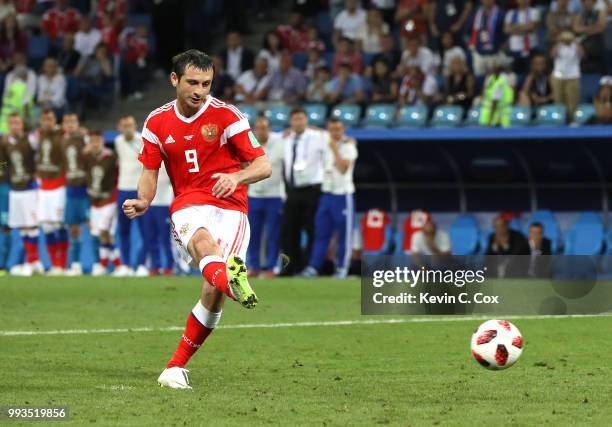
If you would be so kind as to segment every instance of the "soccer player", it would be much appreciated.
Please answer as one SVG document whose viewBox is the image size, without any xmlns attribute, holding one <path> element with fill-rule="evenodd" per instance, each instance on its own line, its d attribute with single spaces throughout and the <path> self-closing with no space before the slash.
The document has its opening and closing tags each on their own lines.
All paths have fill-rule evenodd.
<svg viewBox="0 0 612 427">
<path fill-rule="evenodd" d="M 115 246 L 114 235 L 117 223 L 117 211 L 116 207 L 118 166 L 116 154 L 110 149 L 104 146 L 103 134 L 99 131 L 89 131 L 89 142 L 84 151 L 84 163 L 87 174 L 87 192 L 91 206 L 90 229 L 92 237 L 99 239 L 99 260 L 103 270 L 93 270 L 92 275 L 103 275 L 111 262 L 116 269 L 122 265 L 118 250 Z"/>
<path fill-rule="evenodd" d="M 25 258 L 25 264 L 18 266 L 14 266 L 11 270 L 11 274 L 17 275 L 30 276 L 34 273 L 42 273 L 43 269 L 39 259 L 38 247 L 37 198 L 37 184 L 35 178 L 35 142 L 27 137 L 22 117 L 17 113 L 13 113 L 8 116 L 8 133 L 3 144 L 3 148 L 8 165 L 10 189 L 9 194 L 9 213 L 8 224 L 10 228 L 18 228 L 24 242 Z"/>
<path fill-rule="evenodd" d="M 63 224 L 66 201 L 66 183 L 64 165 L 63 132 L 58 128 L 55 113 L 49 109 L 42 111 L 40 118 L 40 128 L 33 135 L 37 143 L 37 172 L 40 179 L 40 186 L 38 198 L 37 218 L 45 234 L 46 244 L 52 267 L 48 274 L 52 275 L 63 275 L 66 262 L 68 246 L 68 233 Z"/>
<path fill-rule="evenodd" d="M 353 168 L 358 155 L 355 139 L 345 136 L 343 123 L 338 118 L 330 118 L 328 122 L 329 148 L 325 154 L 324 161 L 325 168 L 322 186 L 322 193 L 315 218 L 315 236 L 313 250 L 307 267 L 301 275 L 308 277 L 317 276 L 320 269 L 323 265 L 332 235 L 336 233 L 337 239 L 336 268 L 334 278 L 346 278 L 351 258 L 354 215 L 354 197 L 355 187 L 353 181 Z"/>
<path fill-rule="evenodd" d="M 69 228 L 70 236 L 68 255 L 68 263 L 70 267 L 67 274 L 73 276 L 82 274 L 82 268 L 80 263 L 81 245 L 80 233 L 82 224 L 88 222 L 89 216 L 89 205 L 87 196 L 86 175 L 84 164 L 83 150 L 85 146 L 85 138 L 84 133 L 80 126 L 78 116 L 74 113 L 68 113 L 63 115 L 62 126 L 64 134 L 63 143 L 64 162 L 66 166 L 66 202 L 64 222 Z"/>
<path fill-rule="evenodd" d="M 138 185 L 138 198 L 124 201 L 123 210 L 130 219 L 140 216 L 146 212 L 155 195 L 159 168 L 163 160 L 173 186 L 175 198 L 170 208 L 174 236 L 181 254 L 198 266 L 205 280 L 199 300 L 188 317 L 185 331 L 174 354 L 158 379 L 160 385 L 175 388 L 191 388 L 184 366 L 218 324 L 226 295 L 248 308 L 253 308 L 257 303 L 257 298 L 248 281 L 246 267 L 243 260 L 246 253 L 250 234 L 247 216 L 247 185 L 271 176 L 271 167 L 263 150 L 250 130 L 247 118 L 235 107 L 224 103 L 209 95 L 214 72 L 212 59 L 201 51 L 189 50 L 174 57 L 172 63 L 171 81 L 176 90 L 177 99 L 153 111 L 146 120 L 142 133 L 144 144 L 139 158 L 144 166 Z"/>
</svg>

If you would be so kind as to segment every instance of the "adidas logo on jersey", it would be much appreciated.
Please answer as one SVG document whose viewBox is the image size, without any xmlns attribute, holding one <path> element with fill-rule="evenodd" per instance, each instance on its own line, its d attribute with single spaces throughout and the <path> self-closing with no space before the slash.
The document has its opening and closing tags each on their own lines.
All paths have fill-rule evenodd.
<svg viewBox="0 0 612 427">
<path fill-rule="evenodd" d="M 165 141 L 164 143 L 167 144 L 174 143 L 175 141 L 172 136 L 173 135 L 169 135 Z"/>
<path fill-rule="evenodd" d="M 183 139 L 190 141 L 191 141 L 194 135 L 187 135 L 183 137 L 185 138 Z"/>
</svg>

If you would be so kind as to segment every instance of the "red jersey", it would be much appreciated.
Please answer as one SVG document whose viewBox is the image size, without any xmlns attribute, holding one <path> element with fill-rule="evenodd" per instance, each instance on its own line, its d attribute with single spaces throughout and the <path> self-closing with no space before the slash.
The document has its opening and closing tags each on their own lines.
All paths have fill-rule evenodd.
<svg viewBox="0 0 612 427">
<path fill-rule="evenodd" d="M 79 21 L 81 17 L 79 12 L 75 9 L 70 7 L 64 10 L 61 10 L 57 8 L 53 8 L 44 13 L 42 20 L 42 30 L 53 40 L 66 32 L 76 32 L 78 29 Z"/>
<path fill-rule="evenodd" d="M 233 194 L 225 199 L 212 196 L 212 188 L 218 180 L 211 177 L 216 173 L 232 173 L 241 170 L 241 162 L 250 162 L 266 153 L 251 133 L 248 119 L 235 107 L 225 103 L 209 95 L 201 109 L 190 117 L 183 117 L 176 106 L 176 101 L 171 102 L 153 111 L 146 120 L 142 131 L 143 145 L 139 158 L 144 167 L 151 169 L 158 169 L 163 159 L 176 197 L 169 208 L 171 213 L 191 205 L 211 205 L 224 209 L 241 211 L 246 213 L 248 209 L 247 186 L 239 184 Z"/>
</svg>

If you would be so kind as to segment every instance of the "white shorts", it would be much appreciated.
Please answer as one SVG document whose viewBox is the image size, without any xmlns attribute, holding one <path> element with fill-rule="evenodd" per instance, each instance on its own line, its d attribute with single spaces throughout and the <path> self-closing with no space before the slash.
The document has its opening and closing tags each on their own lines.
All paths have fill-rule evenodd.
<svg viewBox="0 0 612 427">
<path fill-rule="evenodd" d="M 11 228 L 21 228 L 38 227 L 37 212 L 38 189 L 35 189 L 21 191 L 11 190 L 9 192 L 9 211 L 8 226 Z"/>
<path fill-rule="evenodd" d="M 108 231 L 113 237 L 117 224 L 117 206 L 115 202 L 112 202 L 102 206 L 91 206 L 90 215 L 90 232 L 92 236 L 98 237 L 102 231 Z"/>
<path fill-rule="evenodd" d="M 45 190 L 39 189 L 38 204 L 38 219 L 41 223 L 45 222 L 62 223 L 64 222 L 64 213 L 66 202 L 66 187 L 61 187 L 53 190 Z"/>
<path fill-rule="evenodd" d="M 250 229 L 247 215 L 239 211 L 222 209 L 211 205 L 194 205 L 182 209 L 173 213 L 171 218 L 173 227 L 172 233 L 180 255 L 188 264 L 193 262 L 187 248 L 190 240 L 199 228 L 205 228 L 212 236 L 222 250 L 222 258 L 226 261 L 230 254 L 235 254 L 245 260 L 250 236 Z"/>
</svg>

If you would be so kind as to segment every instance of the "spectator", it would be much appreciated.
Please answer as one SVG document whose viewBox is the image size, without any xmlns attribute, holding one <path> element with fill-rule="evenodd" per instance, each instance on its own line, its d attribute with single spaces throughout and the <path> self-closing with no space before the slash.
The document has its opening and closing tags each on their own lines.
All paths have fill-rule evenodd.
<svg viewBox="0 0 612 427">
<path fill-rule="evenodd" d="M 465 112 L 471 107 L 475 94 L 475 79 L 469 70 L 464 60 L 460 57 L 454 57 L 451 62 L 449 74 L 447 78 L 445 99 L 447 104 L 462 106 Z"/>
<path fill-rule="evenodd" d="M 489 73 L 492 69 L 495 61 L 503 59 L 503 54 L 499 52 L 503 42 L 503 30 L 504 14 L 503 10 L 496 5 L 494 0 L 481 0 L 481 5 L 472 16 L 469 26 L 469 40 L 468 44 L 472 53 L 473 63 L 473 69 L 476 76 L 483 76 Z"/>
<path fill-rule="evenodd" d="M 548 104 L 553 102 L 552 87 L 548 70 L 545 56 L 541 54 L 537 54 L 532 58 L 531 71 L 526 78 L 519 96 L 519 105 L 530 107 L 539 107 L 537 106 Z"/>
<path fill-rule="evenodd" d="M 481 126 L 501 127 L 506 128 L 510 126 L 511 110 L 514 98 L 514 91 L 512 85 L 510 76 L 504 72 L 499 62 L 493 62 L 494 68 L 486 78 L 483 87 L 482 99 L 480 109 L 479 122 Z"/>
<path fill-rule="evenodd" d="M 43 110 L 52 109 L 59 121 L 63 117 L 64 109 L 66 105 L 66 80 L 58 66 L 56 59 L 52 58 L 47 58 L 44 62 L 42 68 L 42 73 L 38 76 L 37 87 L 37 105 Z"/>
<path fill-rule="evenodd" d="M 572 117 L 580 99 L 580 79 L 581 75 L 580 64 L 581 59 L 584 55 L 584 51 L 582 47 L 575 39 L 573 33 L 569 32 L 562 32 L 557 43 L 552 50 L 551 55 L 554 60 L 554 65 L 551 82 L 554 102 L 565 105 L 568 111 L 568 117 Z"/>
<path fill-rule="evenodd" d="M 235 92 L 235 101 L 247 104 L 254 104 L 265 100 L 270 86 L 271 76 L 268 63 L 265 57 L 260 56 L 256 61 L 254 69 L 246 71 L 240 75 L 236 82 L 234 90 Z"/>
<path fill-rule="evenodd" d="M 489 238 L 486 253 L 488 255 L 528 255 L 530 252 L 529 245 L 526 238 L 520 233 L 514 230 L 510 229 L 507 219 L 500 215 L 498 215 L 493 222 L 494 233 Z"/>
<path fill-rule="evenodd" d="M 547 258 L 542 258 L 542 256 L 552 255 L 551 246 L 551 241 L 543 236 L 543 227 L 541 223 L 536 222 L 531 224 L 528 231 L 528 240 L 530 257 L 529 261 L 528 274 L 529 277 L 547 277 L 549 272 L 550 265 Z"/>
<path fill-rule="evenodd" d="M 428 220 L 423 226 L 421 230 L 416 231 L 411 238 L 411 253 L 414 255 L 423 255 L 427 256 L 440 255 L 445 256 L 451 254 L 451 243 L 450 238 L 447 232 L 438 229 L 434 221 Z"/>
<path fill-rule="evenodd" d="M 12 59 L 15 52 L 26 52 L 28 43 L 26 33 L 20 29 L 15 14 L 10 14 L 2 21 L 0 21 L 0 73 L 4 72 L 10 68 L 13 64 Z"/>
<path fill-rule="evenodd" d="M 6 134 L 9 129 L 9 125 L 10 117 L 15 114 L 19 115 L 23 121 L 30 120 L 33 97 L 28 91 L 29 90 L 27 81 L 29 78 L 29 71 L 24 65 L 18 65 L 9 73 L 11 77 L 9 81 L 8 75 L 5 82 L 3 98 L 2 99 L 2 107 L 0 113 L 0 134 Z"/>
<path fill-rule="evenodd" d="M 363 52 L 368 55 L 372 55 L 380 53 L 382 50 L 382 44 L 381 40 L 382 36 L 387 35 L 390 33 L 388 24 L 383 21 L 381 12 L 375 9 L 372 9 L 367 12 L 366 25 L 362 27 L 363 31 L 359 36 L 361 43 Z"/>
<path fill-rule="evenodd" d="M 222 51 L 220 55 L 226 65 L 226 69 L 228 73 L 233 79 L 237 79 L 244 71 L 253 68 L 254 61 L 253 54 L 250 50 L 242 46 L 240 34 L 238 32 L 232 31 L 227 34 L 227 47 Z"/>
<path fill-rule="evenodd" d="M 598 10 L 595 6 L 595 0 L 582 0 L 582 11 L 574 17 L 573 25 L 573 29 L 577 36 L 582 37 L 581 44 L 584 50 L 584 56 L 582 62 L 582 71 L 585 73 L 599 73 L 603 72 L 602 50 L 604 41 L 603 34 L 606 24 L 606 10 Z"/>
<path fill-rule="evenodd" d="M 329 68 L 325 66 L 321 66 L 316 69 L 315 77 L 308 86 L 306 94 L 306 101 L 311 102 L 326 102 L 328 98 L 330 91 L 330 82 L 331 74 Z"/>
<path fill-rule="evenodd" d="M 108 13 L 103 20 L 103 26 L 100 31 L 101 31 L 102 42 L 106 45 L 108 53 L 115 58 L 115 62 L 116 64 L 120 53 L 119 39 L 123 29 L 123 21 L 119 20 Z"/>
<path fill-rule="evenodd" d="M 345 0 L 345 8 L 334 18 L 334 44 L 337 44 L 341 38 L 347 38 L 354 41 L 358 41 L 360 34 L 363 34 L 366 23 L 366 12 L 359 7 L 359 2 L 356 0 Z"/>
<path fill-rule="evenodd" d="M 3 97 L 8 96 L 8 89 L 12 82 L 18 78 L 18 75 L 20 75 L 19 79 L 26 83 L 26 89 L 23 97 L 24 101 L 24 105 L 34 99 L 36 91 L 37 79 L 36 74 L 32 69 L 27 66 L 27 59 L 25 53 L 17 50 L 13 55 L 12 61 L 13 65 L 13 70 L 6 74 L 4 85 L 4 92 Z"/>
<path fill-rule="evenodd" d="M 464 62 L 466 62 L 466 56 L 465 52 L 462 47 L 456 45 L 453 37 L 452 33 L 448 32 L 444 32 L 441 37 L 442 55 L 442 75 L 448 76 L 450 69 L 450 65 L 452 61 L 456 58 L 460 58 Z"/>
<path fill-rule="evenodd" d="M 93 54 L 96 47 L 102 39 L 102 33 L 97 29 L 92 27 L 91 21 L 89 17 L 82 17 L 79 24 L 79 30 L 75 35 L 75 50 L 82 56 L 89 56 Z"/>
<path fill-rule="evenodd" d="M 0 23 L 8 16 L 16 14 L 16 10 L 12 0 L 0 0 Z"/>
<path fill-rule="evenodd" d="M 399 84 L 392 76 L 391 71 L 386 61 L 380 59 L 373 64 L 373 71 L 372 76 L 370 79 L 370 91 L 371 95 L 370 99 L 372 103 L 395 103 L 398 98 Z"/>
<path fill-rule="evenodd" d="M 93 55 L 81 58 L 74 72 L 75 76 L 79 77 L 79 91 L 84 97 L 83 102 L 97 102 L 107 95 L 112 93 L 113 70 L 111 61 L 105 44 L 101 42 L 96 48 Z"/>
<path fill-rule="evenodd" d="M 405 45 L 405 49 L 401 57 L 401 63 L 404 68 L 415 67 L 419 67 L 424 74 L 434 73 L 437 65 L 435 57 L 430 49 L 421 45 L 419 39 L 412 37 L 404 39 Z"/>
<path fill-rule="evenodd" d="M 347 63 L 342 63 L 336 76 L 331 80 L 329 90 L 328 101 L 332 104 L 340 103 L 355 104 L 362 102 L 364 99 L 364 94 L 362 82 L 360 76 L 352 72 L 351 64 Z"/>
<path fill-rule="evenodd" d="M 58 53 L 57 57 L 58 65 L 63 71 L 65 75 L 72 75 L 76 68 L 80 60 L 80 55 L 74 47 L 75 43 L 75 39 L 74 34 L 70 33 L 65 33 L 62 41 L 62 45 Z"/>
<path fill-rule="evenodd" d="M 353 72 L 357 74 L 361 74 L 363 67 L 363 59 L 360 51 L 356 49 L 354 41 L 343 36 L 337 43 L 337 50 L 334 57 L 333 72 L 334 75 L 338 73 L 340 65 L 344 63 L 349 63 Z"/>
<path fill-rule="evenodd" d="M 320 52 L 325 51 L 325 45 L 319 36 L 318 31 L 316 27 L 310 26 L 307 30 L 307 43 L 306 47 L 308 50 L 312 49 L 316 49 Z"/>
<path fill-rule="evenodd" d="M 223 60 L 219 55 L 215 55 L 212 57 L 214 64 L 215 73 L 211 88 L 211 94 L 217 98 L 225 102 L 232 102 L 234 98 L 234 80 L 225 69 Z"/>
<path fill-rule="evenodd" d="M 592 124 L 612 124 L 612 76 L 608 75 L 602 77 L 599 82 L 600 86 L 598 92 L 594 98 L 595 116 L 590 122 Z"/>
<path fill-rule="evenodd" d="M 297 12 L 294 12 L 290 14 L 287 25 L 280 25 L 277 29 L 277 33 L 279 36 L 283 49 L 287 50 L 292 53 L 304 51 L 309 42 L 308 32 L 303 24 L 303 19 L 301 14 Z"/>
<path fill-rule="evenodd" d="M 96 21 L 96 28 L 104 28 L 104 20 L 105 16 L 109 16 L 113 20 L 124 22 L 128 13 L 128 0 L 98 0 L 95 13 Z"/>
<path fill-rule="evenodd" d="M 450 33 L 454 41 L 458 40 L 460 35 L 473 7 L 472 0 L 434 0 L 429 3 L 429 8 L 428 19 L 430 32 L 434 39 L 433 46 L 437 48 L 441 45 L 443 31 Z"/>
<path fill-rule="evenodd" d="M 509 36 L 509 54 L 514 58 L 513 67 L 514 71 L 521 74 L 526 73 L 529 68 L 531 55 L 538 49 L 538 45 L 537 30 L 540 23 L 540 14 L 538 9 L 530 6 L 530 0 L 517 0 L 517 8 L 509 11 L 505 16 L 504 30 Z"/>
<path fill-rule="evenodd" d="M 80 13 L 75 9 L 69 6 L 69 0 L 55 0 L 55 6 L 44 13 L 41 25 L 42 31 L 50 38 L 52 42 L 56 42 L 57 38 L 67 32 L 76 32 L 79 27 Z"/>
<path fill-rule="evenodd" d="M 431 107 L 438 101 L 439 92 L 438 85 L 435 78 L 430 74 L 424 74 L 420 68 L 416 66 L 409 66 L 406 74 L 401 81 L 399 89 L 399 102 L 400 106 L 413 105 L 419 105 Z"/>
<path fill-rule="evenodd" d="M 140 24 L 135 31 L 128 34 L 125 39 L 125 54 L 122 63 L 122 73 L 123 81 L 121 87 L 124 96 L 129 96 L 137 100 L 143 98 L 142 90 L 146 79 L 146 75 L 149 51 L 148 31 L 146 26 Z"/>
<path fill-rule="evenodd" d="M 281 54 L 280 39 L 276 33 L 272 31 L 270 31 L 265 34 L 263 42 L 263 46 L 258 55 L 258 58 L 265 58 L 267 61 L 268 68 L 271 73 L 275 72 L 279 66 Z"/>
<path fill-rule="evenodd" d="M 550 10 L 546 18 L 546 37 L 549 47 L 552 47 L 557 41 L 560 34 L 566 31 L 572 31 L 573 27 L 574 15 L 570 10 L 568 5 L 570 1 L 566 0 L 558 0 L 556 10 Z"/>
<path fill-rule="evenodd" d="M 399 24 L 401 37 L 417 38 L 423 45 L 426 41 L 427 27 L 423 11 L 426 4 L 426 0 L 399 0 L 395 15 L 395 21 Z"/>
<path fill-rule="evenodd" d="M 320 67 L 328 65 L 325 60 L 321 55 L 322 51 L 317 46 L 313 46 L 308 49 L 308 57 L 307 62 L 305 68 L 304 74 L 308 81 L 314 81 L 316 72 Z"/>
<path fill-rule="evenodd" d="M 382 35 L 381 38 L 381 43 L 382 51 L 378 54 L 374 55 L 371 62 L 372 64 L 376 62 L 381 59 L 387 62 L 389 69 L 394 73 L 400 63 L 401 59 L 401 54 L 397 48 L 396 50 L 394 43 L 392 35 Z M 367 75 L 371 75 L 372 71 L 372 67 L 368 66 L 365 73 Z"/>
<path fill-rule="evenodd" d="M 304 96 L 306 88 L 306 80 L 300 71 L 296 68 L 292 66 L 292 57 L 288 52 L 284 52 L 281 57 L 279 68 L 271 77 L 270 89 L 268 93 L 268 100 L 275 102 L 283 102 L 288 104 L 292 104 L 300 101 Z"/>
</svg>

